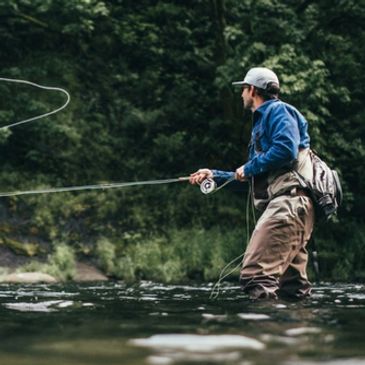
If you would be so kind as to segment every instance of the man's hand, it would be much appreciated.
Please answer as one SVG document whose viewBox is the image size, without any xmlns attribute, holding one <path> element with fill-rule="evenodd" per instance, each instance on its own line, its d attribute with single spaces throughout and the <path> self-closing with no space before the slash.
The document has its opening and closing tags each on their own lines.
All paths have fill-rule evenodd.
<svg viewBox="0 0 365 365">
<path fill-rule="evenodd" d="M 204 168 L 202 169 L 200 169 L 194 173 L 191 174 L 189 180 L 190 183 L 194 185 L 195 184 L 199 184 L 204 180 L 208 178 L 213 178 L 213 173 L 210 169 Z"/>
<path fill-rule="evenodd" d="M 242 165 L 242 166 L 236 169 L 235 174 L 235 179 L 239 181 L 246 181 L 247 179 L 247 178 L 244 174 L 244 165 Z"/>
</svg>

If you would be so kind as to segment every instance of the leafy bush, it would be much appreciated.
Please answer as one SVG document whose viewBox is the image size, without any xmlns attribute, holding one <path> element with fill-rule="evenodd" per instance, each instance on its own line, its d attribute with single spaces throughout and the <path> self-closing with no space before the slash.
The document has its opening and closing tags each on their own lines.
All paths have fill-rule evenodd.
<svg viewBox="0 0 365 365">
<path fill-rule="evenodd" d="M 73 249 L 69 246 L 65 244 L 61 243 L 56 243 L 55 251 L 50 257 L 47 264 L 45 266 L 43 271 L 47 273 L 62 281 L 70 280 L 74 277 L 76 272 L 75 255 Z"/>
<path fill-rule="evenodd" d="M 116 259 L 115 247 L 109 240 L 105 238 L 100 238 L 96 245 L 96 255 L 98 259 L 99 264 L 106 274 L 113 274 L 115 271 L 115 257 Z"/>
<path fill-rule="evenodd" d="M 166 282 L 176 282 L 185 281 L 190 279 L 213 280 L 218 277 L 221 269 L 236 256 L 240 255 L 243 249 L 244 236 L 242 231 L 237 230 L 225 232 L 221 232 L 217 229 L 208 230 L 193 228 L 182 230 L 171 230 L 167 236 L 155 236 L 142 238 L 138 243 L 127 246 L 116 256 L 111 243 L 107 241 L 101 241 L 98 246 L 109 268 L 114 268 L 108 272 L 116 277 L 129 281 L 144 279 Z"/>
</svg>

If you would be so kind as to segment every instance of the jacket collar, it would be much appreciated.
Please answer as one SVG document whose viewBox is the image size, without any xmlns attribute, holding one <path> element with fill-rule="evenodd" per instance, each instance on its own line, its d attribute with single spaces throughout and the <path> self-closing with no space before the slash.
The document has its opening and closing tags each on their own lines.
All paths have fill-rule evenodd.
<svg viewBox="0 0 365 365">
<path fill-rule="evenodd" d="M 268 108 L 274 103 L 279 101 L 279 99 L 271 99 L 264 102 L 264 103 L 260 105 L 260 107 L 255 110 L 253 114 L 253 119 L 254 125 L 260 117 L 265 114 Z"/>
</svg>

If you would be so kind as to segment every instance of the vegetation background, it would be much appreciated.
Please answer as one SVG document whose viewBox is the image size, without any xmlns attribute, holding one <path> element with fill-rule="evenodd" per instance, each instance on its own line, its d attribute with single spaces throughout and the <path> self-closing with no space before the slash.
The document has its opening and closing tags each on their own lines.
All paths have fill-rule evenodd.
<svg viewBox="0 0 365 365">
<path fill-rule="evenodd" d="M 233 170 L 245 161 L 251 126 L 250 114 L 242 111 L 240 91 L 231 88 L 231 81 L 241 79 L 250 67 L 261 65 L 273 68 L 282 81 L 282 99 L 296 106 L 308 118 L 313 148 L 340 172 L 345 190 L 345 201 L 336 221 L 318 228 L 316 233 L 322 278 L 333 280 L 365 280 L 365 235 L 364 220 L 365 190 L 364 147 L 365 129 L 365 0 L 187 0 L 183 1 L 133 0 L 2 0 L 0 4 L 0 77 L 25 79 L 45 85 L 64 87 L 72 95 L 72 102 L 66 110 L 50 118 L 2 132 L 0 136 L 0 190 L 4 191 L 122 181 L 160 179 L 187 175 L 198 168 L 205 167 Z M 224 264 L 243 251 L 253 221 L 247 222 L 245 208 L 248 194 L 225 189 L 211 196 L 203 196 L 197 188 L 182 184 L 132 188 L 120 190 L 4 198 L 0 199 L 0 263 L 4 266 L 26 265 L 25 269 L 41 268 L 63 279 L 73 278 L 75 260 L 87 260 L 95 263 L 111 276 L 128 280 L 149 279 L 171 282 L 189 279 L 215 280 Z M 0 126 L 51 110 L 65 102 L 62 94 L 51 93 L 26 86 L 0 82 Z"/>
</svg>

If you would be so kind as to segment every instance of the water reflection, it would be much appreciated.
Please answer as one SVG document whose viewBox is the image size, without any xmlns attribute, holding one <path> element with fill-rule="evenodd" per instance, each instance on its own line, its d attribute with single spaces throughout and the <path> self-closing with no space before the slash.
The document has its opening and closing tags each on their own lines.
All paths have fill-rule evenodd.
<svg viewBox="0 0 365 365">
<path fill-rule="evenodd" d="M 365 306 L 364 285 L 338 285 L 325 284 L 315 288 L 313 298 L 295 303 L 280 301 L 251 302 L 239 291 L 239 287 L 225 284 L 218 299 L 210 301 L 209 296 L 212 286 L 203 284 L 187 285 L 164 285 L 148 282 L 136 285 L 108 282 L 108 283 L 53 285 L 0 285 L 0 307 L 1 333 L 0 356 L 1 363 L 18 365 L 27 364 L 67 365 L 98 364 L 187 364 L 191 363 L 253 365 L 276 364 L 291 365 L 334 364 L 365 364 L 365 338 L 364 334 Z"/>
</svg>

